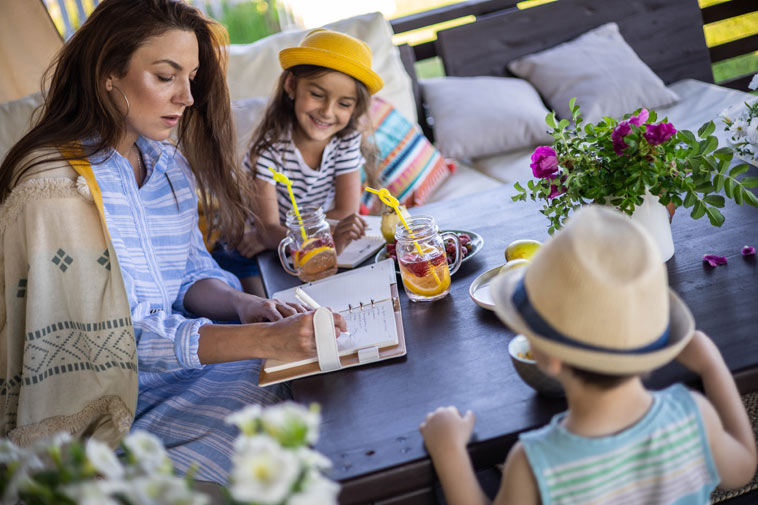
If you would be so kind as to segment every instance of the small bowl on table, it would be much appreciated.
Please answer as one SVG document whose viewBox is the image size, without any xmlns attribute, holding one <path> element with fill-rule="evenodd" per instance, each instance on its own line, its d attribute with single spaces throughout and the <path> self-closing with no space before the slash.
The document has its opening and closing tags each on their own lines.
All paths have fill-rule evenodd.
<svg viewBox="0 0 758 505">
<path fill-rule="evenodd" d="M 509 354 L 514 367 L 522 380 L 536 391 L 541 394 L 552 397 L 559 397 L 566 396 L 559 381 L 543 372 L 537 365 L 536 361 L 529 357 L 530 346 L 526 337 L 522 335 L 518 335 L 510 341 L 508 346 Z"/>
</svg>

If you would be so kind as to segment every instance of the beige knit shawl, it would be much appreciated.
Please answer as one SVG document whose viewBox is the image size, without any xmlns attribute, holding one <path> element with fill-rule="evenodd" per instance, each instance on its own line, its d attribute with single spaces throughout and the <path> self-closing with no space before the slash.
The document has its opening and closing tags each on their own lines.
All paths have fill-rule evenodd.
<svg viewBox="0 0 758 505">
<path fill-rule="evenodd" d="M 0 257 L 0 434 L 21 445 L 26 445 L 62 430 L 78 435 L 91 435 L 115 447 L 129 429 L 135 412 L 138 388 L 136 346 L 124 284 L 102 212 L 102 200 L 89 164 L 80 162 L 69 165 L 47 166 L 26 177 L 12 192 L 0 208 L 0 241 L 3 253 Z"/>
</svg>

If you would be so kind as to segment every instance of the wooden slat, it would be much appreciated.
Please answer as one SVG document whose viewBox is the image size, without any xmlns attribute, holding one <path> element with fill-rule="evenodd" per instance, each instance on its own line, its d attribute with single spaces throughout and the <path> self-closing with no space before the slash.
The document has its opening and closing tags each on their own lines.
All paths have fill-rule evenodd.
<svg viewBox="0 0 758 505">
<path fill-rule="evenodd" d="M 414 52 L 416 61 L 434 57 L 438 55 L 434 42 L 428 42 L 420 44 L 412 46 Z"/>
<path fill-rule="evenodd" d="M 731 0 L 731 1 L 707 7 L 701 10 L 702 14 L 703 23 L 707 24 L 740 15 L 749 13 L 758 10 L 758 2 L 755 0 Z"/>
<path fill-rule="evenodd" d="M 725 81 L 717 83 L 722 86 L 738 90 L 743 92 L 748 90 L 748 86 L 754 74 L 749 74 L 742 76 Z"/>
<path fill-rule="evenodd" d="M 471 15 L 478 16 L 498 11 L 515 6 L 521 0 L 469 0 L 407 16 L 389 21 L 394 31 L 397 34 L 462 17 Z"/>
<path fill-rule="evenodd" d="M 730 58 L 747 54 L 758 50 L 758 33 L 747 37 L 730 42 L 722 44 L 709 48 L 710 58 L 711 62 L 713 63 Z"/>
<path fill-rule="evenodd" d="M 668 84 L 683 78 L 693 78 L 708 82 L 714 82 L 703 31 L 699 7 L 694 0 L 605 0 L 601 2 L 590 0 L 560 0 L 556 2 L 523 10 L 495 14 L 479 18 L 476 23 L 459 26 L 438 32 L 437 49 L 444 62 L 447 74 L 457 76 L 475 76 L 479 75 L 508 76 L 506 65 L 512 60 L 568 41 L 591 29 L 611 21 L 616 21 L 624 38 L 646 64 Z"/>
</svg>

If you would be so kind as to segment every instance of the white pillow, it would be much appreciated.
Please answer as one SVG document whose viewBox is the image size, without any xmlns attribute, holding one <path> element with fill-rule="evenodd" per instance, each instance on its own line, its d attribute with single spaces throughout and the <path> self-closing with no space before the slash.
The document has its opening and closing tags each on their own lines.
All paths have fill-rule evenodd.
<svg viewBox="0 0 758 505">
<path fill-rule="evenodd" d="M 552 137 L 547 134 L 546 116 L 548 112 L 535 89 L 523 79 L 495 77 L 439 77 L 420 81 L 425 99 L 434 122 L 434 130 L 436 145 L 447 158 L 465 159 L 485 156 L 551 141 Z"/>
<path fill-rule="evenodd" d="M 250 145 L 252 133 L 262 120 L 268 103 L 268 97 L 252 97 L 245 99 L 232 101 L 231 106 L 237 139 L 237 162 L 241 162 Z"/>
<path fill-rule="evenodd" d="M 509 63 L 508 68 L 512 73 L 530 81 L 560 117 L 570 119 L 571 115 L 568 105 L 570 99 L 575 96 L 585 122 L 598 122 L 603 116 L 620 117 L 640 107 L 655 108 L 670 105 L 680 98 L 665 86 L 663 82 L 637 55 L 622 37 L 616 23 L 609 23 L 589 31 L 575 39 L 546 50 L 523 57 Z"/>
<path fill-rule="evenodd" d="M 372 68 L 383 78 L 384 86 L 377 94 L 392 104 L 405 116 L 417 122 L 416 110 L 411 81 L 402 64 L 398 49 L 392 42 L 392 31 L 388 23 L 380 13 L 372 13 L 341 20 L 324 26 L 327 28 L 349 34 L 367 43 L 372 51 Z M 309 30 L 298 30 L 274 34 L 251 44 L 231 46 L 227 79 L 232 100 L 257 96 L 270 97 L 274 91 L 276 83 L 282 71 L 278 57 L 279 51 L 285 48 L 297 46 Z"/>
<path fill-rule="evenodd" d="M 14 144 L 26 133 L 31 129 L 33 112 L 42 102 L 42 97 L 41 92 L 38 92 L 13 101 L 5 102 L 0 104 L 0 162 L 4 159 L 7 153 Z"/>
</svg>

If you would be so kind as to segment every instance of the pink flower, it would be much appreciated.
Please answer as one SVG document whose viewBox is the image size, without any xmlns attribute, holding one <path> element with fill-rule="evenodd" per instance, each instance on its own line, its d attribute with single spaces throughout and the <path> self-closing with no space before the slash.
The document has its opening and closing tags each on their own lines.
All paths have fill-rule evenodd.
<svg viewBox="0 0 758 505">
<path fill-rule="evenodd" d="M 549 177 L 558 171 L 558 162 L 556 153 L 554 149 L 548 146 L 538 146 L 531 157 L 532 164 L 530 164 L 534 177 L 541 178 Z"/>
<path fill-rule="evenodd" d="M 755 248 L 747 245 L 742 248 L 741 253 L 743 256 L 747 256 L 754 255 L 755 253 Z"/>
<path fill-rule="evenodd" d="M 620 156 L 624 155 L 624 151 L 628 146 L 624 141 L 624 137 L 629 134 L 632 130 L 630 125 L 628 121 L 621 121 L 618 125 L 613 131 L 611 135 L 612 140 L 613 144 L 613 148 L 615 153 Z"/>
<path fill-rule="evenodd" d="M 722 256 L 712 255 L 708 254 L 703 256 L 703 261 L 707 263 L 712 267 L 715 267 L 719 265 L 727 265 L 727 258 Z"/>
<path fill-rule="evenodd" d="M 648 110 L 643 108 L 637 116 L 632 116 L 628 122 L 639 127 L 647 121 L 649 117 L 649 113 Z"/>
<path fill-rule="evenodd" d="M 548 196 L 549 199 L 552 199 L 566 192 L 567 191 L 566 187 L 562 186 L 566 179 L 566 176 L 562 176 L 559 181 L 560 185 L 551 184 L 550 189 L 550 193 Z M 553 180 L 558 176 L 554 175 L 549 177 L 549 179 Z"/>
<path fill-rule="evenodd" d="M 647 126 L 647 130 L 643 135 L 650 145 L 659 145 L 671 138 L 677 131 L 671 123 L 660 123 Z"/>
</svg>

